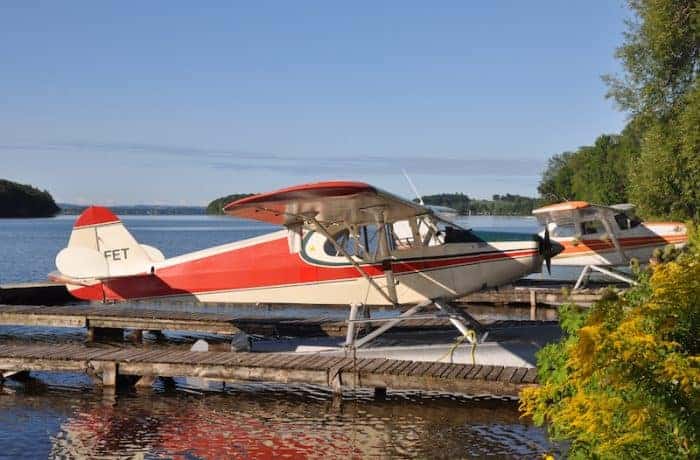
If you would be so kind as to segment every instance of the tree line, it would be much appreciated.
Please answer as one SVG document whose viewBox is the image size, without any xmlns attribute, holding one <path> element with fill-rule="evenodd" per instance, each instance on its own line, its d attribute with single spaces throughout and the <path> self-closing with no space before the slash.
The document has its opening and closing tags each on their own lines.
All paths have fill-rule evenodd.
<svg viewBox="0 0 700 460">
<path fill-rule="evenodd" d="M 485 199 L 472 199 L 468 195 L 461 193 L 444 193 L 440 194 L 422 196 L 423 202 L 427 205 L 446 206 L 454 209 L 461 214 L 482 215 L 530 215 L 533 209 L 539 204 L 539 200 L 534 198 L 517 195 L 509 194 L 502 195 L 498 194 L 493 195 L 491 200 Z"/>
<path fill-rule="evenodd" d="M 229 195 L 215 199 L 208 204 L 206 208 L 206 214 L 215 215 L 220 215 L 224 214 L 223 208 L 228 204 L 234 201 L 254 195 L 249 193 L 238 193 Z"/>
<path fill-rule="evenodd" d="M 697 77 L 700 70 L 700 7 L 696 0 L 630 0 L 629 5 L 636 18 L 628 23 L 624 42 L 615 52 L 623 67 L 623 75 L 603 77 L 609 88 L 607 95 L 631 118 L 620 134 L 602 134 L 591 145 L 554 155 L 549 161 L 538 188 L 541 197 L 547 202 L 577 199 L 606 204 L 629 202 L 636 204 L 641 215 L 649 217 L 697 220 L 700 216 L 700 85 Z"/>
<path fill-rule="evenodd" d="M 0 218 L 52 217 L 61 211 L 48 191 L 43 191 L 29 185 L 21 184 L 7 180 L 0 179 Z"/>
</svg>

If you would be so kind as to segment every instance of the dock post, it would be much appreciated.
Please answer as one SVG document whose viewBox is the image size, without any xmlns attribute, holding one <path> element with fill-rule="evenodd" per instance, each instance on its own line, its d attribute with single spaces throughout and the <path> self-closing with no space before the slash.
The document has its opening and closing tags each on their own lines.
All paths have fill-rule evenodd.
<svg viewBox="0 0 700 460">
<path fill-rule="evenodd" d="M 537 318 L 536 312 L 537 308 L 537 305 L 536 292 L 534 289 L 530 289 L 530 293 L 529 291 L 530 297 L 530 320 L 534 322 Z"/>
<path fill-rule="evenodd" d="M 370 307 L 367 305 L 363 304 L 362 313 L 362 319 L 368 320 L 371 319 Z M 369 322 L 366 322 L 361 329 L 361 333 L 363 334 L 367 334 L 372 331 L 371 330 L 371 326 Z"/>
<path fill-rule="evenodd" d="M 140 388 L 151 388 L 153 384 L 155 381 L 156 377 L 149 375 L 145 375 L 138 378 L 134 385 L 137 389 Z"/>
<path fill-rule="evenodd" d="M 102 383 L 104 387 L 108 388 L 112 388 L 116 387 L 117 378 L 118 372 L 118 364 L 115 362 L 106 362 L 101 364 L 102 376 Z"/>
<path fill-rule="evenodd" d="M 88 326 L 87 336 L 86 339 L 90 342 L 106 340 L 106 341 L 119 340 L 123 340 L 124 336 L 124 330 L 120 328 L 108 328 L 96 327 Z"/>
<path fill-rule="evenodd" d="M 153 335 L 155 336 L 155 340 L 158 341 L 160 341 L 164 339 L 164 336 L 161 330 L 149 330 L 148 332 Z"/>
<path fill-rule="evenodd" d="M 141 343 L 143 340 L 143 330 L 139 329 L 133 329 L 130 337 L 132 342 L 137 343 Z"/>
<path fill-rule="evenodd" d="M 348 323 L 347 327 L 347 331 L 345 345 L 347 347 L 353 347 L 355 340 L 355 323 L 360 305 L 356 303 L 350 304 L 350 311 Z"/>
<path fill-rule="evenodd" d="M 339 370 L 338 373 L 337 371 L 330 379 L 330 386 L 332 390 L 335 395 L 342 395 L 342 382 Z"/>
</svg>

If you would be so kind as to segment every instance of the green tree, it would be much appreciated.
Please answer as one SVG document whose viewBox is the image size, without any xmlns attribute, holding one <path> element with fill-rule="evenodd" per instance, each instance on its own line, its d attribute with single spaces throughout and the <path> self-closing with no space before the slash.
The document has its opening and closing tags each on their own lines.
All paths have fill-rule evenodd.
<svg viewBox="0 0 700 460">
<path fill-rule="evenodd" d="M 572 187 L 572 182 L 574 174 L 574 169 L 572 163 L 575 153 L 573 152 L 565 152 L 552 156 L 548 161 L 547 167 L 543 173 L 538 189 L 540 195 L 547 203 L 575 199 Z"/>
<path fill-rule="evenodd" d="M 700 3 L 696 0 L 630 0 L 629 5 L 637 19 L 629 22 L 624 44 L 616 52 L 624 67 L 624 77 L 604 77 L 610 86 L 608 96 L 613 98 L 619 106 L 633 115 L 636 122 L 648 128 L 642 139 L 639 155 L 633 159 L 629 172 L 630 198 L 638 204 L 641 215 L 686 219 L 698 217 L 700 205 L 699 193 L 700 149 L 698 134 L 700 127 L 700 100 L 697 79 L 700 68 Z"/>
<path fill-rule="evenodd" d="M 642 214 L 660 217 L 670 217 L 680 219 L 700 219 L 700 89 L 696 88 L 684 98 L 684 104 L 666 119 L 655 121 L 645 134 L 640 155 L 630 170 L 630 195 Z"/>
<path fill-rule="evenodd" d="M 628 5 L 635 15 L 634 19 L 628 21 L 624 44 L 617 49 L 616 56 L 624 66 L 624 76 L 605 76 L 604 79 L 609 85 L 608 97 L 612 97 L 623 110 L 631 112 L 635 116 L 663 116 L 676 108 L 696 80 L 699 69 L 698 62 L 700 58 L 700 4 L 695 0 L 629 0 Z"/>
<path fill-rule="evenodd" d="M 7 217 L 23 218 L 28 217 L 51 217 L 57 214 L 60 210 L 50 193 L 46 191 L 42 191 L 32 186 L 21 184 L 6 180 L 0 179 L 0 218 Z"/>
<path fill-rule="evenodd" d="M 218 198 L 214 200 L 209 203 L 206 209 L 206 214 L 220 215 L 224 214 L 223 208 L 230 203 L 239 199 L 245 198 L 254 194 L 238 193 L 240 194 L 233 194 Z"/>
<path fill-rule="evenodd" d="M 608 134 L 599 136 L 592 146 L 584 146 L 573 152 L 565 152 L 551 158 L 541 180 L 538 190 L 545 201 L 552 202 L 576 199 L 601 204 L 613 204 L 627 201 L 628 175 L 630 161 L 639 154 L 639 131 L 637 123 L 630 123 L 620 135 Z"/>
</svg>

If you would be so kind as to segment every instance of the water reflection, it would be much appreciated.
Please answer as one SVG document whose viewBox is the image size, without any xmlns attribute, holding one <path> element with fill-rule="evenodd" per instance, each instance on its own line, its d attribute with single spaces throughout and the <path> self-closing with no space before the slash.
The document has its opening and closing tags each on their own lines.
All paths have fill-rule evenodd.
<svg viewBox="0 0 700 460">
<path fill-rule="evenodd" d="M 160 385 L 153 391 L 120 394 L 114 400 L 102 398 L 99 391 L 86 391 L 86 381 L 65 382 L 63 375 L 41 375 L 49 384 L 12 385 L 0 398 L 0 442 L 8 453 L 21 451 L 24 457 L 78 458 L 289 458 L 444 457 L 456 458 L 489 456 L 534 457 L 551 448 L 542 432 L 519 418 L 514 402 L 494 400 L 474 400 L 456 396 L 405 392 L 389 393 L 386 399 L 378 401 L 368 392 L 346 393 L 341 400 L 324 389 L 310 386 L 287 387 L 282 385 L 248 384 L 230 385 L 220 392 L 199 392 L 179 386 L 170 389 Z M 41 432 L 50 434 L 47 445 L 42 445 Z M 63 381 L 60 391 L 53 385 Z"/>
</svg>

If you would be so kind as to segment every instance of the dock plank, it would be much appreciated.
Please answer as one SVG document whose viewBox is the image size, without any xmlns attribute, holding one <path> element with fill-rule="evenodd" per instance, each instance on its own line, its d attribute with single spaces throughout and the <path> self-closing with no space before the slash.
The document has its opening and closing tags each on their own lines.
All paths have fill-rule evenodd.
<svg viewBox="0 0 700 460">
<path fill-rule="evenodd" d="M 470 371 L 464 378 L 467 379 L 475 379 L 483 367 L 482 365 L 474 365 Z"/>
<path fill-rule="evenodd" d="M 504 369 L 504 367 L 502 366 L 493 366 L 493 368 L 491 372 L 486 376 L 486 380 L 489 381 L 497 381 L 501 373 Z"/>
<path fill-rule="evenodd" d="M 44 345 L 40 344 L 2 344 L 0 348 L 0 369 L 19 369 L 63 372 L 100 370 L 112 362 L 118 371 L 131 375 L 202 377 L 225 380 L 229 379 L 259 381 L 293 382 L 329 385 L 374 386 L 389 388 L 470 393 L 475 390 L 483 394 L 484 388 L 498 395 L 517 396 L 520 388 L 535 383 L 536 369 L 495 366 L 475 366 L 459 364 L 378 359 L 355 359 L 317 354 L 298 356 L 282 353 L 238 353 L 223 351 L 195 352 L 179 349 L 158 349 L 102 347 L 87 347 L 81 344 Z M 513 384 L 512 379 L 522 379 L 523 383 Z M 498 385 L 484 386 L 487 382 L 498 382 Z"/>
<path fill-rule="evenodd" d="M 531 368 L 527 370 L 527 371 L 521 382 L 524 383 L 531 384 L 536 382 L 537 378 L 537 369 L 535 368 Z"/>
<path fill-rule="evenodd" d="M 527 373 L 527 368 L 518 368 L 514 373 L 510 380 L 510 383 L 518 384 L 522 382 L 522 380 L 525 376 Z"/>
<path fill-rule="evenodd" d="M 463 365 L 459 372 L 455 377 L 457 379 L 462 379 L 462 380 L 466 379 L 468 374 L 473 371 L 473 370 L 475 366 L 473 365 Z"/>
</svg>

